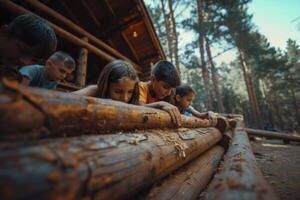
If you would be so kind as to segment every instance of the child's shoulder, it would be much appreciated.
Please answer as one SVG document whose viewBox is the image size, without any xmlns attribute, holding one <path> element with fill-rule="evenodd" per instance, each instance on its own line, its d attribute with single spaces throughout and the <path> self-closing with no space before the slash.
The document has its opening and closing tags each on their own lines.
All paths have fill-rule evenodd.
<svg viewBox="0 0 300 200">
<path fill-rule="evenodd" d="M 24 66 L 19 69 L 19 71 L 30 70 L 38 70 L 36 71 L 44 70 L 44 66 L 43 65 L 35 64 L 34 65 L 30 65 Z"/>
</svg>

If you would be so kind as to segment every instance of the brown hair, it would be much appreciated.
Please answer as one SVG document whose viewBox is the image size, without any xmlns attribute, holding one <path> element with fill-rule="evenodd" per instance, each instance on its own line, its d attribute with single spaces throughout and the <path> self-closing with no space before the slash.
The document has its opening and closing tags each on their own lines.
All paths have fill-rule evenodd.
<svg viewBox="0 0 300 200">
<path fill-rule="evenodd" d="M 179 109 L 180 113 L 184 113 L 185 112 L 185 108 L 184 110 L 178 102 L 177 103 L 176 96 L 179 95 L 181 97 L 187 96 L 191 93 L 193 93 L 196 97 L 196 92 L 191 86 L 187 85 L 181 85 L 177 87 L 176 86 L 176 91 L 174 96 L 172 104 L 176 106 Z"/>
<path fill-rule="evenodd" d="M 136 81 L 132 97 L 128 103 L 137 105 L 139 101 L 139 89 L 138 82 L 139 82 L 137 74 L 135 70 L 132 65 L 125 61 L 121 60 L 115 60 L 105 66 L 101 73 L 100 73 L 97 84 L 97 97 L 102 98 L 110 98 L 109 93 L 109 89 L 110 83 L 113 83 L 125 77 L 127 77 L 131 79 Z"/>
</svg>

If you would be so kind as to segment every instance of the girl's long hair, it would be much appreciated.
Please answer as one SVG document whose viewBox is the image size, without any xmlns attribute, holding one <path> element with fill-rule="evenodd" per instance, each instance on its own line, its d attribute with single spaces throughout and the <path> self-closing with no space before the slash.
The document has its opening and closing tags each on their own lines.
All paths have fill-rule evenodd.
<svg viewBox="0 0 300 200">
<path fill-rule="evenodd" d="M 128 103 L 137 105 L 139 101 L 139 88 L 138 84 L 139 80 L 136 72 L 132 65 L 125 61 L 121 60 L 115 60 L 106 65 L 100 74 L 98 79 L 97 86 L 97 97 L 102 98 L 110 98 L 109 89 L 110 83 L 114 83 L 123 78 L 126 77 L 132 80 L 135 80 L 136 82 L 133 93 L 132 97 Z"/>
</svg>

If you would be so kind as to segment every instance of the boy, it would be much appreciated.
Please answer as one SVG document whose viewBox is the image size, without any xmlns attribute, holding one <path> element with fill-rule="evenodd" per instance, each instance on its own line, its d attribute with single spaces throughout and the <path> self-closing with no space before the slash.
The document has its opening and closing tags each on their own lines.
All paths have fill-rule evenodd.
<svg viewBox="0 0 300 200">
<path fill-rule="evenodd" d="M 181 122 L 181 118 L 180 113 L 177 108 L 177 107 L 170 104 L 171 97 L 172 93 L 176 87 L 180 85 L 180 77 L 174 65 L 167 61 L 160 61 L 156 63 L 151 72 L 150 81 L 148 82 L 140 82 L 139 86 L 140 94 L 139 98 L 140 104 L 149 107 L 158 108 L 167 111 L 170 115 L 174 123 L 180 126 Z"/>
<path fill-rule="evenodd" d="M 19 71 L 22 75 L 23 77 L 22 84 L 25 85 L 34 87 L 38 87 L 48 89 L 54 89 L 58 86 L 58 81 L 62 81 L 66 76 L 66 75 L 70 74 L 74 71 L 75 67 L 75 62 L 73 58 L 69 55 L 61 51 L 57 51 L 59 52 L 56 52 L 46 61 L 45 66 L 39 65 L 34 65 L 26 66 L 22 67 Z"/>
<path fill-rule="evenodd" d="M 55 34 L 46 21 L 35 15 L 31 14 L 27 14 L 25 15 L 21 15 L 16 18 L 8 25 L 1 27 L 0 32 L 0 81 L 3 77 L 21 81 L 22 78 L 16 69 L 20 66 L 25 65 L 36 63 L 41 60 L 48 57 L 52 53 L 55 51 L 57 44 L 57 39 Z"/>
</svg>

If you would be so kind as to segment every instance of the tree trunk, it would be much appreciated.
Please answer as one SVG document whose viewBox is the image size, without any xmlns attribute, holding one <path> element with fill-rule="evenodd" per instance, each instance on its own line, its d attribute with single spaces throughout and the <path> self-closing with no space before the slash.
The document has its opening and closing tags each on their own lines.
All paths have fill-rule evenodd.
<svg viewBox="0 0 300 200">
<path fill-rule="evenodd" d="M 294 89 L 292 86 L 291 89 L 292 99 L 293 103 L 296 116 L 296 122 L 299 130 L 300 126 L 300 120 L 299 107 L 297 101 L 297 100 Z"/>
<path fill-rule="evenodd" d="M 281 109 L 280 110 L 281 106 L 281 105 L 279 97 L 276 91 L 274 94 L 274 99 L 275 97 L 274 101 L 275 103 L 274 107 L 275 105 L 276 114 L 278 121 L 278 123 L 277 123 L 281 130 L 284 130 L 284 123 L 282 118 Z"/>
<path fill-rule="evenodd" d="M 39 144 L 30 147 L 22 148 L 15 148 L 0 152 L 0 195 L 2 199 L 112 199 L 127 199 L 141 190 L 159 180 L 198 156 L 217 143 L 222 137 L 220 132 L 214 128 L 204 129 L 167 131 L 155 130 L 132 133 L 91 136 L 67 138 L 55 140 L 43 141 Z"/>
<path fill-rule="evenodd" d="M 248 139 L 247 133 L 243 130 L 245 126 L 241 126 L 240 122 L 233 134 L 232 142 L 225 156 L 223 165 L 222 169 L 220 173 L 216 174 L 210 185 L 208 186 L 206 199 L 222 200 L 237 199 L 260 199 L 265 200 L 274 199 L 274 200 L 278 199 L 273 190 L 266 180 L 264 178 L 262 173 L 257 165 L 256 159 L 252 152 L 251 146 Z"/>
<path fill-rule="evenodd" d="M 161 0 L 162 11 L 164 20 L 164 22 L 166 33 L 167 46 L 168 46 L 169 57 L 171 60 L 172 63 L 173 61 L 173 57 L 172 44 L 170 36 L 170 25 L 169 18 L 167 16 L 165 8 L 165 3 L 164 1 L 166 0 Z"/>
<path fill-rule="evenodd" d="M 212 58 L 209 42 L 208 38 L 206 37 L 205 36 L 206 49 L 209 61 L 211 68 L 212 78 L 215 89 L 217 99 L 218 107 L 218 112 L 220 113 L 224 113 L 224 107 L 222 94 L 220 86 L 219 77 L 217 68 L 216 68 Z"/>
<path fill-rule="evenodd" d="M 176 24 L 174 16 L 173 6 L 173 2 L 172 0 L 168 0 L 169 7 L 170 13 L 171 22 L 172 26 L 173 38 L 173 46 L 172 44 L 173 49 L 172 49 L 173 51 L 173 55 L 174 53 L 176 67 L 180 75 L 180 65 L 178 51 L 178 39 L 176 27 Z"/>
<path fill-rule="evenodd" d="M 201 64 L 202 73 L 204 84 L 205 93 L 206 101 L 206 106 L 207 110 L 212 110 L 212 100 L 210 90 L 209 77 L 209 73 L 208 69 L 206 65 L 204 53 L 204 42 L 203 17 L 203 13 L 202 0 L 198 0 L 197 2 L 198 6 L 198 16 L 199 34 L 199 48 L 200 52 Z"/>
<path fill-rule="evenodd" d="M 154 128 L 176 128 L 168 113 L 161 110 L 127 104 L 111 100 L 94 98 L 59 92 L 36 88 L 29 88 L 4 82 L 4 88 L 6 92 L 0 93 L 0 111 L 1 115 L 0 122 L 0 137 L 13 139 L 51 137 L 61 137 L 65 135 L 100 134 L 104 134 L 108 132 L 117 131 Z M 186 117 L 182 115 L 182 127 L 198 127 L 219 126 L 211 120 L 201 119 L 193 117 Z M 42 129 L 45 131 L 37 131 Z"/>
<path fill-rule="evenodd" d="M 83 49 L 80 49 L 78 61 L 77 70 L 76 84 L 81 87 L 85 86 L 86 82 L 87 65 L 88 55 L 88 50 L 85 48 L 81 48 Z M 83 38 L 84 41 L 88 42 L 88 40 L 87 38 Z"/>
<path fill-rule="evenodd" d="M 258 126 L 258 109 L 256 97 L 254 93 L 254 90 L 252 82 L 250 78 L 249 69 L 247 64 L 245 58 L 243 51 L 238 47 L 239 54 L 240 56 L 240 60 L 242 67 L 244 78 L 247 90 L 248 95 L 251 108 L 252 114 L 252 118 L 254 122 L 255 126 Z"/>
<path fill-rule="evenodd" d="M 219 146 L 214 146 L 209 150 L 201 155 L 190 163 L 181 168 L 177 171 L 165 179 L 157 186 L 152 188 L 148 195 L 146 199 L 159 199 L 186 200 L 190 200 L 197 199 L 198 195 L 203 191 L 213 175 L 216 170 L 224 152 L 223 148 Z"/>
</svg>

